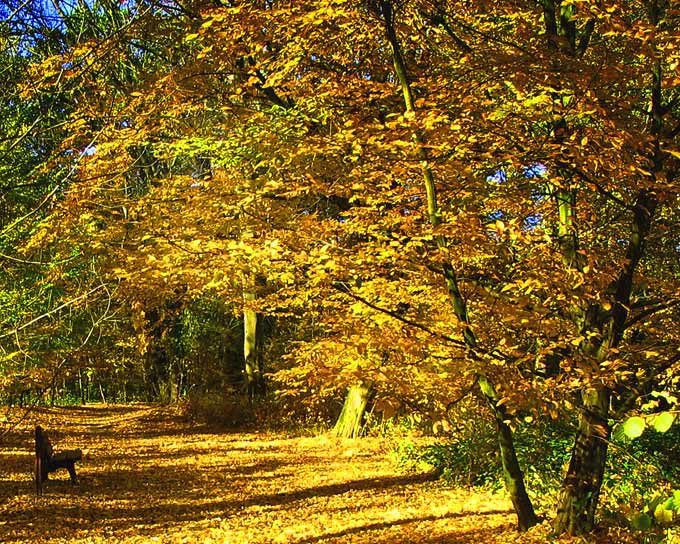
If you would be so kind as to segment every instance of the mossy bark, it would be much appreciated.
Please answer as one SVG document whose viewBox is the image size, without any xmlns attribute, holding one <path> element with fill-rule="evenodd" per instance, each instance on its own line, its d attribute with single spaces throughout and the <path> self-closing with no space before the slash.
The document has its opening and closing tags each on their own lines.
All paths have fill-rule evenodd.
<svg viewBox="0 0 680 544">
<path fill-rule="evenodd" d="M 363 427 L 363 418 L 370 398 L 371 390 L 371 386 L 364 384 L 358 384 L 349 388 L 345 398 L 342 410 L 333 430 L 333 434 L 339 437 L 346 438 L 355 438 L 359 436 Z"/>
<path fill-rule="evenodd" d="M 505 487 L 511 500 L 517 517 L 519 531 L 525 531 L 538 523 L 539 519 L 534 510 L 524 482 L 524 475 L 518 460 L 514 443 L 513 433 L 508 423 L 508 417 L 503 406 L 498 405 L 498 397 L 494 387 L 485 376 L 479 376 L 478 381 L 480 389 L 492 411 L 496 424 L 496 433 L 502 467 Z"/>
<path fill-rule="evenodd" d="M 579 423 L 579 427 L 572 451 L 569 467 L 563 484 L 557 513 L 554 523 L 554 529 L 557 534 L 566 533 L 572 535 L 580 535 L 591 531 L 595 524 L 595 515 L 605 470 L 610 429 L 607 421 L 610 397 L 609 391 L 604 387 L 588 389 L 583 395 L 583 408 Z"/>
<path fill-rule="evenodd" d="M 251 293 L 244 293 L 244 300 L 246 304 L 243 311 L 244 343 L 243 342 L 244 370 L 248 398 L 252 401 L 256 397 L 264 394 L 264 375 L 263 375 L 260 355 L 258 351 L 257 331 L 258 327 L 258 316 L 255 310 L 248 307 L 248 301 L 254 300 L 255 295 Z"/>
</svg>

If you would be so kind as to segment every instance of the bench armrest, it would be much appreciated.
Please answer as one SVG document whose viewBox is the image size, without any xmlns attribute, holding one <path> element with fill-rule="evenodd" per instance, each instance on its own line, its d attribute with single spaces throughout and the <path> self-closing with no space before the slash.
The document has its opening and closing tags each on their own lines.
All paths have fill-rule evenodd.
<svg viewBox="0 0 680 544">
<path fill-rule="evenodd" d="M 82 460 L 82 452 L 79 448 L 74 450 L 66 450 L 53 455 L 51 458 L 52 463 L 53 462 L 74 461 L 78 461 Z"/>
</svg>

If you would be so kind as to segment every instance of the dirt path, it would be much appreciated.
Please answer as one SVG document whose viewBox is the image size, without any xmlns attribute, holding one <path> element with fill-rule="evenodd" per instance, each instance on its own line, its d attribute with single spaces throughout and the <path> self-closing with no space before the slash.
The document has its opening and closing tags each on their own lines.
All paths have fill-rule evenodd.
<svg viewBox="0 0 680 544">
<path fill-rule="evenodd" d="M 289 438 L 277 434 L 212 432 L 206 428 L 186 424 L 168 412 L 149 406 L 95 406 L 80 408 L 45 409 L 33 414 L 0 441 L 0 542 L 34 543 L 45 542 L 94 543 L 187 542 L 231 544 L 252 543 L 456 543 L 533 542 L 528 536 L 516 536 L 510 502 L 501 497 L 448 489 L 422 475 L 402 474 L 388 457 L 385 445 L 378 440 L 341 441 L 324 438 Z M 72 487 L 65 471 L 57 472 L 47 484 L 44 498 L 35 497 L 32 475 L 32 427 L 38 420 L 50 431 L 57 450 L 81 447 L 89 450 L 79 470 L 80 486 Z"/>
</svg>

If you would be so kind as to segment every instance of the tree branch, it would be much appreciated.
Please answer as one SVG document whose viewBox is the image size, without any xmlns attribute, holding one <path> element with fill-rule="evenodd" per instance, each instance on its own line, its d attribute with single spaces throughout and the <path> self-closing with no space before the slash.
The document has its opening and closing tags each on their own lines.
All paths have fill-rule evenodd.
<svg viewBox="0 0 680 544">
<path fill-rule="evenodd" d="M 643 311 L 642 311 L 634 317 L 628 320 L 624 328 L 629 328 L 635 324 L 652 315 L 658 312 L 675 307 L 680 305 L 680 301 L 678 300 L 677 300 L 663 304 L 659 304 Z"/>
<path fill-rule="evenodd" d="M 420 330 L 430 335 L 430 336 L 444 340 L 458 347 L 466 349 L 469 348 L 464 341 L 456 339 L 444 334 L 434 331 L 422 324 L 408 319 L 396 312 L 387 309 L 370 302 L 363 297 L 352 292 L 349 286 L 343 282 L 337 281 L 332 283 L 333 288 L 360 302 L 374 310 L 389 316 L 407 325 Z"/>
<path fill-rule="evenodd" d="M 28 322 L 5 333 L 0 335 L 0 339 L 2 339 L 14 335 L 43 319 L 61 310 L 86 298 L 95 292 L 106 287 L 104 283 L 81 295 L 63 303 L 55 308 L 33 319 Z"/>
</svg>

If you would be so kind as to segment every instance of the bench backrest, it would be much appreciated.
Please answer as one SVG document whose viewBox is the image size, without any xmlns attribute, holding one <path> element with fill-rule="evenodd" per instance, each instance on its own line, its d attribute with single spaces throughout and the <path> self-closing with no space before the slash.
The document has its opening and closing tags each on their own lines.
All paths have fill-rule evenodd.
<svg viewBox="0 0 680 544">
<path fill-rule="evenodd" d="M 35 429 L 35 446 L 36 456 L 42 459 L 48 460 L 52 457 L 53 453 L 53 448 L 48 436 L 46 432 L 38 425 Z"/>
<path fill-rule="evenodd" d="M 38 495 L 42 495 L 43 482 L 46 480 L 53 454 L 53 447 L 46 432 L 38 425 L 35 429 L 35 451 L 36 455 L 35 464 L 35 473 L 36 491 Z"/>
</svg>

